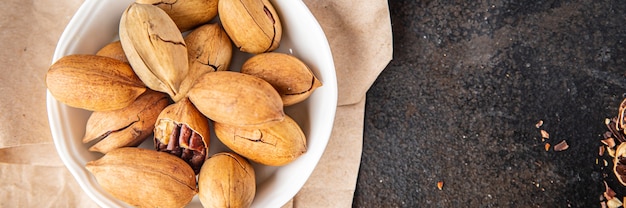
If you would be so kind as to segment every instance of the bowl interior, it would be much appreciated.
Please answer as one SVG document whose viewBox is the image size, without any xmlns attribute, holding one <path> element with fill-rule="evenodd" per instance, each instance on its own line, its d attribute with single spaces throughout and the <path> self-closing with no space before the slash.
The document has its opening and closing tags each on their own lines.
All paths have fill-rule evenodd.
<svg viewBox="0 0 626 208">
<path fill-rule="evenodd" d="M 304 61 L 323 84 L 304 102 L 285 108 L 286 113 L 298 123 L 307 137 L 307 152 L 295 161 L 287 165 L 279 167 L 271 167 L 252 163 L 257 175 L 257 192 L 252 207 L 280 207 L 291 199 L 304 184 L 317 164 L 327 144 L 333 125 L 337 101 L 337 88 L 334 64 L 327 40 L 320 26 L 302 1 L 286 0 L 275 0 L 271 2 L 276 9 L 283 25 L 283 38 L 277 52 L 292 54 Z M 54 143 L 61 158 L 81 187 L 95 202 L 104 207 L 129 207 L 124 203 L 117 200 L 101 189 L 96 180 L 84 167 L 87 162 L 100 158 L 102 154 L 91 152 L 87 150 L 91 144 L 83 144 L 81 140 L 85 130 L 85 124 L 91 112 L 66 106 L 58 101 L 48 91 L 47 98 L 48 115 Z M 93 54 L 103 46 L 117 39 L 119 20 L 123 11 L 133 0 L 87 0 L 79 9 L 66 28 L 59 41 L 53 58 L 53 62 L 66 55 L 75 54 Z M 231 68 L 236 70 L 252 55 L 239 52 L 234 52 Z M 228 150 L 212 133 L 209 155 Z M 201 207 L 197 195 L 187 207 Z M 153 148 L 153 142 L 149 139 L 139 147 Z"/>
</svg>

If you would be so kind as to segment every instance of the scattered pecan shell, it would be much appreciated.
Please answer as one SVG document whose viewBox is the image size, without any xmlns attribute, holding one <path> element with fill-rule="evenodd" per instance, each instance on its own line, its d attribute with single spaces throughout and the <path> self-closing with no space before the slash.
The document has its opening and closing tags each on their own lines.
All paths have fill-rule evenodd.
<svg viewBox="0 0 626 208">
<path fill-rule="evenodd" d="M 626 186 L 626 143 L 621 143 L 617 148 L 614 159 L 613 164 L 613 169 L 614 173 L 618 180 L 622 185 Z"/>
</svg>

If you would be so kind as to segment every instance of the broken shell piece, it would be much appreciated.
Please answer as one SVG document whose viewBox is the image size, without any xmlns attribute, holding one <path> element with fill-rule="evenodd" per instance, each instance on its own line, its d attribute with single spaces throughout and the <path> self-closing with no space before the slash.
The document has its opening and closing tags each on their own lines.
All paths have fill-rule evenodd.
<svg viewBox="0 0 626 208">
<path fill-rule="evenodd" d="M 437 184 L 437 188 L 440 190 L 442 190 L 444 183 L 443 181 L 438 181 Z"/>
<path fill-rule="evenodd" d="M 616 144 L 613 138 L 609 137 L 609 138 L 601 140 L 602 143 L 606 145 L 607 145 L 607 147 L 611 148 L 615 147 Z"/>
<path fill-rule="evenodd" d="M 549 139 L 550 137 L 550 136 L 548 132 L 544 130 L 542 130 L 540 131 L 542 138 Z"/>
<path fill-rule="evenodd" d="M 155 122 L 160 112 L 169 104 L 169 100 L 166 94 L 150 90 L 148 90 L 136 99 L 133 103 L 126 107 L 118 110 L 108 111 L 97 111 L 92 113 L 87 122 L 85 133 L 82 142 L 87 143 L 96 140 L 100 140 L 88 150 L 106 153 L 116 148 L 125 147 L 137 146 L 152 134 Z"/>
<path fill-rule="evenodd" d="M 187 98 L 182 100 L 165 108 L 159 115 L 156 122 L 154 132 L 154 141 L 156 150 L 172 154 L 181 158 L 190 165 L 197 175 L 202 165 L 206 159 L 209 146 L 209 128 L 208 119 L 199 112 Z"/>
<path fill-rule="evenodd" d="M 569 148 L 569 146 L 565 140 L 562 140 L 562 141 L 555 145 L 554 148 L 555 151 L 563 151 Z"/>
<path fill-rule="evenodd" d="M 616 117 L 614 118 L 605 120 L 605 123 L 607 127 L 611 133 L 615 138 L 616 139 L 621 142 L 626 142 L 626 138 L 624 137 L 624 133 L 619 130 L 617 118 Z"/>
<path fill-rule="evenodd" d="M 626 143 L 621 143 L 617 148 L 614 159 L 613 164 L 613 168 L 615 176 L 616 176 L 621 184 L 626 186 Z"/>
<path fill-rule="evenodd" d="M 617 208 L 622 206 L 623 205 L 622 202 L 617 198 L 615 197 L 607 201 L 607 207 L 610 208 Z"/>
<path fill-rule="evenodd" d="M 614 158 L 615 156 L 615 150 L 611 148 L 608 148 L 606 149 L 610 157 Z"/>
<path fill-rule="evenodd" d="M 608 186 L 607 182 L 605 181 L 603 181 L 605 188 L 605 192 L 603 193 L 604 199 L 605 197 L 608 201 L 609 200 L 615 197 L 616 196 L 616 192 Z"/>
<path fill-rule="evenodd" d="M 550 147 L 550 145 L 551 144 L 547 143 L 544 145 L 545 151 L 549 151 Z"/>
</svg>

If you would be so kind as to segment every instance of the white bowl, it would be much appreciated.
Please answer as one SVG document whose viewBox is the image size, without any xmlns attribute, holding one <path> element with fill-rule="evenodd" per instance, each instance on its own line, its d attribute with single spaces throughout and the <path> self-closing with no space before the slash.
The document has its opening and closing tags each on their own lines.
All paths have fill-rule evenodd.
<svg viewBox="0 0 626 208">
<path fill-rule="evenodd" d="M 280 16 L 283 26 L 283 37 L 280 47 L 276 51 L 295 55 L 305 62 L 324 85 L 317 89 L 305 102 L 286 108 L 286 113 L 298 122 L 307 137 L 307 152 L 295 161 L 287 165 L 279 167 L 269 167 L 253 163 L 257 176 L 257 192 L 252 207 L 280 207 L 289 201 L 302 187 L 314 169 L 326 147 L 333 125 L 337 101 L 337 85 L 334 65 L 328 42 L 320 26 L 303 2 L 296 0 L 273 0 L 272 2 Z M 66 106 L 58 101 L 48 91 L 47 96 L 47 105 L 49 121 L 54 142 L 59 155 L 82 189 L 101 207 L 128 207 L 128 205 L 116 199 L 101 189 L 96 180 L 84 167 L 87 162 L 100 158 L 102 154 L 87 151 L 88 145 L 81 142 L 85 129 L 86 122 L 91 112 Z M 134 0 L 86 0 L 68 24 L 59 41 L 53 58 L 53 62 L 66 55 L 75 54 L 92 54 L 108 43 L 117 39 L 119 20 L 124 10 Z M 227 150 L 212 133 L 210 155 Z M 251 55 L 235 52 L 232 65 L 233 69 L 237 69 Z M 201 207 L 197 195 L 187 207 Z M 152 142 L 149 138 L 141 147 L 152 148 Z"/>
</svg>

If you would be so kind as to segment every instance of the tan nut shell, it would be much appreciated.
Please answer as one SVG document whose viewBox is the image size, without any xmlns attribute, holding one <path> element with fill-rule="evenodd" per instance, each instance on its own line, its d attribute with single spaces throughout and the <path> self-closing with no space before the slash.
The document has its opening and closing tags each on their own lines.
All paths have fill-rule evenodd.
<svg viewBox="0 0 626 208">
<path fill-rule="evenodd" d="M 209 22 L 212 19 L 217 16 L 217 12 L 218 0 L 136 0 L 135 3 L 150 4 L 157 6 L 165 11 L 172 19 L 176 24 L 180 31 L 184 32 L 202 24 Z"/>
<path fill-rule="evenodd" d="M 195 106 L 186 98 L 185 98 L 178 102 L 168 106 L 159 114 L 155 124 L 154 135 L 155 139 L 159 139 L 161 143 L 168 144 L 172 130 L 173 125 L 184 124 L 201 136 L 207 150 L 208 152 L 210 137 L 209 122 L 207 118 L 197 110 Z"/>
<path fill-rule="evenodd" d="M 87 143 L 96 140 L 100 140 L 88 150 L 106 153 L 114 149 L 125 147 L 137 146 L 153 133 L 155 121 L 159 114 L 169 103 L 167 95 L 156 91 L 148 90 L 136 99 L 133 103 L 126 107 L 118 110 L 108 111 L 97 111 L 92 113 L 87 122 L 86 127 L 86 132 L 82 142 Z"/>
<path fill-rule="evenodd" d="M 97 160 L 88 162 L 85 168 L 94 175 L 97 181 L 103 189 L 115 197 L 133 206 L 144 207 L 182 207 L 189 203 L 197 192 L 195 172 L 184 161 L 177 157 L 169 154 L 153 150 L 130 147 L 126 147 L 111 151 L 101 158 Z"/>
<path fill-rule="evenodd" d="M 293 161 L 303 154 L 307 151 L 306 142 L 306 137 L 296 122 L 288 116 L 281 122 L 268 128 L 248 128 L 240 127 L 218 123 L 214 123 L 216 136 L 228 147 L 235 152 L 251 160 L 261 164 L 273 166 L 279 166 L 287 164 Z"/>
<path fill-rule="evenodd" d="M 109 57 L 112 58 L 119 60 L 126 63 L 129 63 L 128 59 L 127 59 L 125 54 L 121 45 L 121 43 L 119 40 L 110 43 L 106 45 L 97 52 L 96 55 Z"/>
<path fill-rule="evenodd" d="M 621 143 L 616 149 L 615 153 L 615 157 L 613 159 L 613 171 L 616 177 L 621 184 L 626 186 L 626 163 L 625 165 L 624 160 L 626 157 L 626 143 Z"/>
<path fill-rule="evenodd" d="M 271 85 L 262 79 L 250 75 L 229 71 L 218 71 L 215 72 L 203 74 L 196 82 L 188 94 L 190 100 L 197 108 L 201 112 L 206 116 L 216 122 L 232 125 L 243 126 L 259 126 L 270 125 L 276 122 L 284 120 L 285 115 L 283 109 L 283 105 L 279 95 Z"/>
<path fill-rule="evenodd" d="M 220 24 L 209 24 L 203 25 L 195 29 L 184 38 L 187 45 L 189 62 L 189 71 L 197 76 L 207 72 L 220 71 L 228 70 L 232 56 L 232 44 L 228 36 Z"/>
<path fill-rule="evenodd" d="M 234 43 L 241 51 L 256 54 L 275 50 L 279 46 L 282 36 L 282 26 L 278 15 L 270 1 L 266 0 L 220 0 L 218 4 L 218 11 L 220 19 L 226 31 Z"/>
<path fill-rule="evenodd" d="M 231 42 L 227 34 L 219 24 L 205 24 L 195 29 L 185 37 L 185 43 L 187 44 L 187 48 L 189 61 L 189 75 L 186 77 L 181 86 L 182 89 L 189 89 L 197 78 L 203 74 L 208 72 L 221 71 L 225 71 L 229 69 L 233 51 Z"/>
<path fill-rule="evenodd" d="M 238 207 L 250 207 L 255 195 L 256 190 L 255 173 L 253 167 L 242 157 L 236 154 L 223 152 L 224 153 L 218 153 L 210 157 L 204 164 L 199 174 L 198 184 L 199 188 L 198 196 L 204 208 Z"/>
<path fill-rule="evenodd" d="M 60 59 L 51 65 L 46 75 L 46 85 L 51 94 L 59 101 L 73 107 L 94 111 L 104 111 L 120 109 L 129 105 L 147 89 L 135 74 L 132 69 L 128 64 L 112 58 L 93 55 L 68 55 Z"/>
<path fill-rule="evenodd" d="M 263 79 L 270 83 L 278 92 L 281 96 L 284 106 L 289 106 L 300 102 L 308 98 L 316 88 L 322 86 L 322 84 L 303 61 L 294 56 L 281 53 L 272 52 L 255 55 L 242 64 L 241 73 L 249 74 Z"/>
<path fill-rule="evenodd" d="M 181 83 L 188 73 L 188 62 L 186 46 L 182 35 L 170 17 L 161 9 L 153 5 L 132 3 L 123 13 L 120 22 L 119 30 L 120 40 L 124 51 L 133 69 L 139 78 L 151 89 L 169 94 L 174 101 L 177 101 L 183 97 L 185 93 L 179 90 Z"/>
</svg>

